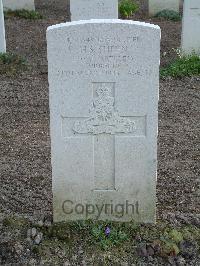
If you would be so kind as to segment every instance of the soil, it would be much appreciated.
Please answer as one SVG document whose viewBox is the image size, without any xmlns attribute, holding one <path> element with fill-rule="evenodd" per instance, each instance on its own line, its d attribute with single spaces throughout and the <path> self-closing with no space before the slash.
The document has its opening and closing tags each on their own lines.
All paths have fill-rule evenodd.
<svg viewBox="0 0 200 266">
<path fill-rule="evenodd" d="M 47 70 L 46 42 L 45 33 L 48 26 L 69 20 L 69 11 L 65 1 L 47 0 L 36 0 L 36 8 L 45 18 L 34 21 L 14 17 L 6 19 L 5 23 L 6 29 L 7 51 L 18 54 L 27 59 L 29 66 L 28 70 L 21 72 L 17 76 L 1 75 L 0 80 L 0 121 L 1 125 L 0 140 L 1 161 L 0 168 L 0 209 L 3 217 L 13 214 L 24 216 L 34 220 L 39 220 L 43 217 L 52 217 L 52 209 L 51 172 L 49 126 L 49 112 Z M 167 78 L 160 81 L 159 122 L 158 153 L 158 182 L 157 186 L 158 218 L 169 219 L 170 215 L 184 215 L 188 220 L 191 215 L 196 216 L 200 213 L 199 195 L 200 189 L 199 185 L 200 167 L 200 144 L 199 140 L 200 118 L 199 104 L 200 100 L 200 77 L 186 77 L 182 79 Z M 176 49 L 180 47 L 181 22 L 174 22 L 161 19 L 149 18 L 145 12 L 140 11 L 133 19 L 140 20 L 160 25 L 162 31 L 161 48 L 161 66 L 165 66 L 176 57 Z"/>
</svg>

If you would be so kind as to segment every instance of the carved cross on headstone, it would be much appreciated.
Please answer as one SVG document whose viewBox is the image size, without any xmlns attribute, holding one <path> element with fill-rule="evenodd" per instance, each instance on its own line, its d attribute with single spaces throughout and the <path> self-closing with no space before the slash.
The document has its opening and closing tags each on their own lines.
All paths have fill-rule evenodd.
<svg viewBox="0 0 200 266">
<path fill-rule="evenodd" d="M 155 222 L 157 151 L 158 93 L 159 77 L 160 39 L 160 30 L 158 26 L 133 21 L 109 19 L 99 19 L 89 20 L 75 21 L 49 27 L 47 31 L 49 78 L 51 145 L 52 178 L 54 222 L 74 220 L 94 219 L 124 222 L 134 220 L 138 222 Z M 138 201 L 139 211 L 135 212 L 132 207 L 125 211 L 127 202 L 135 205 Z M 88 206 L 95 206 L 95 211 L 89 214 L 87 210 Z M 125 210 L 123 214 L 119 216 L 118 207 Z M 105 205 L 104 210 L 98 215 L 98 209 Z M 112 205 L 114 210 L 107 210 L 107 205 Z M 65 201 L 70 203 L 64 206 Z M 107 0 L 108 3 L 114 2 Z"/>
<path fill-rule="evenodd" d="M 94 190 L 115 190 L 115 137 L 120 136 L 133 135 L 136 131 L 136 125 L 135 120 L 137 121 L 141 120 L 144 121 L 146 117 L 140 117 L 120 116 L 118 111 L 115 105 L 115 83 L 93 83 L 93 100 L 89 109 L 89 118 L 83 118 L 79 117 L 75 121 L 74 118 L 63 118 L 66 119 L 73 119 L 72 129 L 74 136 L 80 135 L 85 136 L 91 135 L 93 139 L 93 152 L 94 174 Z M 137 129 L 138 130 L 144 133 L 145 124 L 140 121 L 140 126 L 143 127 L 143 130 L 138 128 Z"/>
</svg>

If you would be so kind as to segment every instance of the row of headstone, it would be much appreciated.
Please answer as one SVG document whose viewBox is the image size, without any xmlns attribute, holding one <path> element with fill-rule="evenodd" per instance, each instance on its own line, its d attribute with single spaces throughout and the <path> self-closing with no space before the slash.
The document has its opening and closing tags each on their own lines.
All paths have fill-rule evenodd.
<svg viewBox="0 0 200 266">
<path fill-rule="evenodd" d="M 118 18 L 118 0 L 70 0 L 70 5 L 71 21 L 74 21 L 88 19 L 116 19 Z"/>
<path fill-rule="evenodd" d="M 200 0 L 184 0 L 183 20 L 182 27 L 182 36 L 181 47 L 183 52 L 187 54 L 196 53 L 200 55 Z"/>
<path fill-rule="evenodd" d="M 71 0 L 70 2 L 72 17 L 72 21 L 82 19 L 82 17 L 87 17 L 87 19 L 94 18 L 98 19 L 103 17 L 100 15 L 104 13 L 104 19 L 114 18 L 118 18 L 118 0 Z M 160 11 L 166 9 L 170 10 L 179 11 L 179 0 L 149 0 L 149 14 L 154 15 Z M 35 10 L 34 0 L 3 0 L 3 5 L 5 10 L 13 10 L 22 9 L 31 10 Z"/>
<path fill-rule="evenodd" d="M 84 7 L 87 12 L 81 12 L 81 5 L 71 6 L 72 20 L 106 16 L 112 19 L 95 19 L 80 21 L 75 21 L 49 27 L 47 31 L 48 61 L 48 74 L 50 94 L 51 140 L 52 167 L 53 183 L 54 221 L 89 219 L 124 221 L 155 222 L 156 190 L 156 185 L 158 102 L 160 43 L 160 27 L 140 22 L 117 20 L 117 1 L 104 1 L 93 1 L 93 7 L 90 0 L 84 0 L 85 4 L 90 2 L 90 8 Z M 98 11 L 95 5 L 100 2 Z M 93 16 L 91 10 L 95 10 Z"/>
<path fill-rule="evenodd" d="M 100 19 L 102 18 L 107 19 L 114 18 L 118 18 L 118 0 L 71 0 L 70 2 L 71 20 L 73 21 L 85 19 L 93 19 L 91 18 Z M 149 0 L 149 13 L 150 15 L 154 15 L 158 13 L 160 11 L 167 9 L 167 10 L 171 10 L 179 12 L 179 4 L 180 0 Z"/>
<path fill-rule="evenodd" d="M 6 52 L 6 48 L 5 33 L 4 20 L 4 16 L 3 9 L 2 0 L 0 0 L 0 53 L 4 53 Z"/>
<path fill-rule="evenodd" d="M 13 10 L 24 9 L 28 10 L 32 11 L 30 10 L 35 10 L 35 7 L 34 0 L 3 0 L 3 4 L 4 10 Z"/>
</svg>

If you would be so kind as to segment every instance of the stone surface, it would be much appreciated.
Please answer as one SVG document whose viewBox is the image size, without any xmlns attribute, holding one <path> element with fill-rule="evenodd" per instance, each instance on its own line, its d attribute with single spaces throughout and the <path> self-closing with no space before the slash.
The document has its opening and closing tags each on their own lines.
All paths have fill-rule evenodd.
<svg viewBox="0 0 200 266">
<path fill-rule="evenodd" d="M 35 10 L 34 0 L 3 0 L 4 11 L 5 10 L 9 10 L 7 9 L 14 10 L 22 9 L 31 10 Z"/>
<path fill-rule="evenodd" d="M 81 20 L 94 19 L 117 19 L 118 17 L 118 0 L 71 0 L 70 3 L 71 21 Z"/>
<path fill-rule="evenodd" d="M 159 74 L 160 28 L 154 25 L 138 22 L 118 20 L 89 20 L 62 24 L 49 27 L 47 31 L 49 79 L 50 94 L 51 142 L 54 207 L 54 221 L 85 219 L 93 219 L 127 221 L 134 219 L 139 222 L 155 222 L 157 144 L 157 118 Z"/>
<path fill-rule="evenodd" d="M 171 10 L 179 12 L 179 0 L 149 0 L 149 13 L 150 15 L 154 15 L 159 12 L 166 9 L 169 10 Z"/>
<path fill-rule="evenodd" d="M 0 53 L 2 53 L 6 52 L 6 48 L 5 33 L 4 18 L 3 9 L 2 0 L 0 0 Z"/>
<path fill-rule="evenodd" d="M 182 49 L 185 54 L 189 54 L 193 52 L 200 54 L 200 1 L 198 0 L 185 0 L 184 3 L 183 19 L 182 26 L 182 40 L 181 45 Z"/>
<path fill-rule="evenodd" d="M 34 242 L 37 246 L 38 245 L 41 243 L 43 237 L 43 233 L 41 232 L 39 232 L 36 236 L 34 240 Z"/>
</svg>

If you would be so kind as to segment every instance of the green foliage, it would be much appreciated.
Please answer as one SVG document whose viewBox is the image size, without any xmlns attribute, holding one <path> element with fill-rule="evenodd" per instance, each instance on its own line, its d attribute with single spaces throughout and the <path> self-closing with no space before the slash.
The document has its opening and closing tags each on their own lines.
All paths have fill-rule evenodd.
<svg viewBox="0 0 200 266">
<path fill-rule="evenodd" d="M 24 59 L 18 55 L 10 53 L 0 53 L 0 74 L 11 74 L 13 75 L 17 73 L 21 70 L 25 70 L 27 66 L 25 59 Z"/>
<path fill-rule="evenodd" d="M 172 229 L 169 233 L 169 235 L 174 242 L 177 243 L 181 243 L 179 242 L 183 241 L 183 237 L 182 233 L 176 230 L 177 229 Z"/>
<path fill-rule="evenodd" d="M 40 256 L 48 256 L 49 250 L 58 248 L 59 247 L 65 252 L 70 252 L 71 248 L 75 246 L 80 240 L 84 243 L 85 250 L 91 250 L 97 254 L 101 252 L 106 255 L 108 251 L 124 252 L 122 251 L 130 252 L 130 243 L 134 243 L 136 259 L 140 258 L 142 256 L 139 252 L 141 252 L 140 243 L 144 244 L 145 249 L 149 257 L 153 249 L 153 253 L 156 256 L 166 258 L 170 256 L 176 256 L 182 253 L 181 245 L 187 238 L 195 244 L 200 238 L 199 229 L 193 226 L 189 227 L 184 227 L 174 228 L 164 223 L 158 223 L 155 225 L 142 225 L 138 224 L 133 221 L 126 223 L 99 221 L 85 220 L 87 221 L 65 222 L 55 223 L 50 226 L 44 226 L 40 229 L 44 234 L 44 239 L 39 250 L 33 250 L 34 253 L 44 254 Z"/>
<path fill-rule="evenodd" d="M 11 17 L 15 16 L 14 17 L 24 18 L 25 19 L 29 19 L 33 20 L 42 19 L 43 17 L 39 12 L 26 10 L 24 9 L 20 9 L 18 10 L 9 10 L 4 12 L 5 16 L 5 18 Z"/>
<path fill-rule="evenodd" d="M 161 252 L 162 256 L 175 256 L 179 254 L 180 252 L 179 248 L 176 243 L 175 243 L 171 241 L 165 241 L 163 247 L 162 245 L 162 250 Z"/>
<path fill-rule="evenodd" d="M 181 16 L 178 12 L 171 10 L 166 10 L 168 9 L 164 10 L 163 10 L 159 12 L 155 15 L 155 17 L 162 18 L 164 18 L 168 20 L 176 21 L 180 21 L 181 20 Z"/>
<path fill-rule="evenodd" d="M 188 76 L 199 75 L 200 73 L 200 57 L 197 55 L 193 54 L 189 56 L 183 56 L 177 59 L 172 63 L 166 67 L 162 68 L 160 72 L 160 74 L 161 78 L 169 76 L 177 78 L 182 78 L 180 77 Z"/>
<path fill-rule="evenodd" d="M 139 8 L 138 4 L 133 0 L 121 0 L 119 3 L 119 12 L 122 18 L 130 18 Z"/>
<path fill-rule="evenodd" d="M 175 256 L 179 254 L 180 252 L 179 245 L 183 240 L 183 234 L 179 231 L 175 229 L 170 228 L 166 228 L 163 234 L 162 234 L 160 238 L 161 242 L 161 253 L 163 256 L 167 256 L 170 255 Z"/>
<path fill-rule="evenodd" d="M 69 223 L 63 222 L 54 224 L 50 227 L 42 230 L 44 234 L 48 239 L 53 239 L 51 238 L 57 239 L 66 243 L 67 242 L 69 243 L 72 238 L 76 236 L 80 237 L 81 235 L 88 243 L 97 244 L 101 249 L 105 250 L 114 246 L 120 245 L 123 241 L 128 240 L 128 230 L 134 231 L 137 227 L 128 227 L 127 229 L 125 224 L 115 223 L 111 222 L 109 226 L 110 230 L 110 234 L 106 234 L 105 230 L 107 226 L 107 222 L 98 222 L 87 220 L 88 221 L 67 222 Z"/>
<path fill-rule="evenodd" d="M 108 235 L 105 234 L 105 226 L 101 225 L 97 225 L 93 227 L 91 231 L 91 234 L 93 238 L 93 242 L 97 244 L 103 249 L 105 250 L 111 247 L 116 246 L 120 244 L 126 240 L 128 240 L 128 237 L 126 233 L 114 227 L 111 227 L 110 230 L 110 234 Z"/>
</svg>

